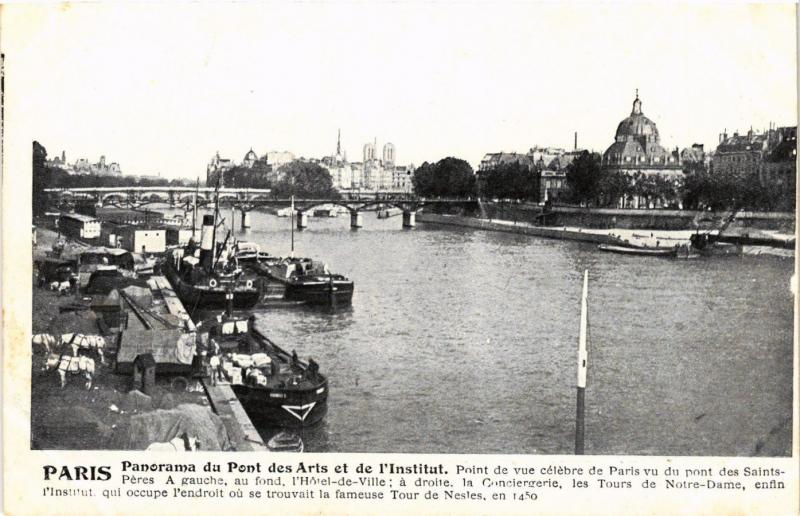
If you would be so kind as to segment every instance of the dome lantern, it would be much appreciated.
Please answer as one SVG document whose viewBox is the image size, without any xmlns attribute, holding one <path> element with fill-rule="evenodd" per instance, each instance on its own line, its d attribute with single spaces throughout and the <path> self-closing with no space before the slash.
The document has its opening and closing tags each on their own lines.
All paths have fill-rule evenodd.
<svg viewBox="0 0 800 516">
<path fill-rule="evenodd" d="M 640 115 L 642 114 L 641 105 L 641 101 L 639 98 L 638 91 L 638 87 L 636 90 L 636 94 L 635 99 L 633 103 L 633 108 L 631 114 L 634 115 Z"/>
</svg>

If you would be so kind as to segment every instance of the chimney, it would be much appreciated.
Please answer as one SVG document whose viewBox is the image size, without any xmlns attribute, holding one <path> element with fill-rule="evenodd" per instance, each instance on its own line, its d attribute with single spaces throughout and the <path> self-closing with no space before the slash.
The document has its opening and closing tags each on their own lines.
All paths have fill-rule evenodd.
<svg viewBox="0 0 800 516">
<path fill-rule="evenodd" d="M 577 151 L 578 147 L 577 146 L 577 134 L 578 136 L 577 130 L 574 134 L 574 151 Z"/>
<path fill-rule="evenodd" d="M 214 220 L 213 215 L 204 215 L 201 234 L 200 257 L 200 265 L 207 270 L 210 270 L 213 265 L 213 252 Z"/>
</svg>

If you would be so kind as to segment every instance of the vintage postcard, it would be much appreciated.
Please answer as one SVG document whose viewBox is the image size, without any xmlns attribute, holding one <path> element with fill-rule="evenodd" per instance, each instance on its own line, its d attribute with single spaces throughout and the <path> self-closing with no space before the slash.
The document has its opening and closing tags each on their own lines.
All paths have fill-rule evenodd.
<svg viewBox="0 0 800 516">
<path fill-rule="evenodd" d="M 797 9 L 794 3 L 433 3 L 102 2 L 5 4 L 0 11 L 0 113 L 2 120 L 4 503 L 8 514 L 247 512 L 314 514 L 434 513 L 659 514 L 794 514 L 798 511 L 796 301 Z"/>
</svg>

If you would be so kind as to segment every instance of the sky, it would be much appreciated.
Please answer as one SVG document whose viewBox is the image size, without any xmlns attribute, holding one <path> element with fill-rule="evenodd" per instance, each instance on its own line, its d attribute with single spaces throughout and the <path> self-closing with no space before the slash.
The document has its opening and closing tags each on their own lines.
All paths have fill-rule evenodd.
<svg viewBox="0 0 800 516">
<path fill-rule="evenodd" d="M 579 147 L 601 152 L 611 144 L 617 124 L 630 113 L 635 90 L 639 90 L 643 112 L 657 124 L 665 148 L 702 143 L 713 150 L 722 131 L 762 130 L 770 124 L 797 125 L 796 11 L 792 4 L 731 4 L 419 3 L 221 3 L 4 5 L 0 40 L 5 56 L 7 129 L 43 144 L 51 157 L 65 150 L 70 163 L 82 156 L 96 162 L 102 153 L 129 174 L 159 174 L 165 177 L 204 177 L 207 163 L 214 153 L 239 161 L 251 147 L 259 154 L 287 149 L 298 156 L 321 157 L 335 152 L 337 129 L 350 161 L 360 161 L 364 142 L 394 143 L 398 162 L 419 164 L 452 155 L 468 160 L 475 168 L 486 152 L 525 152 L 534 145 L 571 148 L 577 130 Z"/>
</svg>

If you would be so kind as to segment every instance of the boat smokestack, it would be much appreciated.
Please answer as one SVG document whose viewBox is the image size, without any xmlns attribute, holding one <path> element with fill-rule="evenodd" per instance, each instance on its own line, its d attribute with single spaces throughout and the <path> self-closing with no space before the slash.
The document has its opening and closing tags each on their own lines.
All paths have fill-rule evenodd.
<svg viewBox="0 0 800 516">
<path fill-rule="evenodd" d="M 211 215 L 204 215 L 201 234 L 200 253 L 200 262 L 203 267 L 207 269 L 211 268 L 213 264 L 213 248 L 214 226 L 214 217 Z"/>
</svg>

